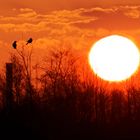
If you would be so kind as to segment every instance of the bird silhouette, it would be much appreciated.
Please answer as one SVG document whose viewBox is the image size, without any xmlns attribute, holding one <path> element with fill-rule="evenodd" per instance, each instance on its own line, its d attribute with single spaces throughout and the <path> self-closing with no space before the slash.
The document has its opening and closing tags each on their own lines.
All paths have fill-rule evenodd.
<svg viewBox="0 0 140 140">
<path fill-rule="evenodd" d="M 17 43 L 16 45 L 17 41 L 14 41 L 12 45 L 12 46 L 15 50 L 17 46 Z"/>
<path fill-rule="evenodd" d="M 26 44 L 26 45 L 30 43 L 32 43 L 33 39 L 31 38 L 29 38 Z"/>
</svg>

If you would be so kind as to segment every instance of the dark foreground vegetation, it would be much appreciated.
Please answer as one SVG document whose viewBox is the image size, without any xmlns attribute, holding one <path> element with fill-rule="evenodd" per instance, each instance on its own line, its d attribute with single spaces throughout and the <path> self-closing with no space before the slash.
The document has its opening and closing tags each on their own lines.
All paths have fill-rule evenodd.
<svg viewBox="0 0 140 140">
<path fill-rule="evenodd" d="M 31 74 L 34 70 L 32 70 L 25 56 L 24 57 L 12 56 L 11 61 L 13 65 L 12 88 L 11 95 L 8 97 L 10 90 L 7 86 L 5 75 L 1 74 L 0 83 L 1 98 L 0 121 L 0 138 L 6 139 L 9 138 L 15 140 L 25 139 L 54 140 L 70 140 L 74 139 L 79 140 L 79 139 L 90 140 L 109 139 L 113 140 L 128 139 L 140 139 L 140 89 L 133 86 L 127 86 L 125 90 L 117 89 L 108 90 L 106 86 L 98 81 L 93 75 L 88 76 L 88 73 L 85 77 L 85 71 L 82 73 L 77 67 L 78 63 L 76 57 L 72 56 L 71 52 L 66 50 L 56 51 L 51 52 L 50 57 L 46 59 L 45 66 L 38 69 L 35 66 L 35 73 L 33 77 Z M 36 76 L 38 71 L 41 76 Z M 88 66 L 84 65 L 85 69 Z"/>
</svg>

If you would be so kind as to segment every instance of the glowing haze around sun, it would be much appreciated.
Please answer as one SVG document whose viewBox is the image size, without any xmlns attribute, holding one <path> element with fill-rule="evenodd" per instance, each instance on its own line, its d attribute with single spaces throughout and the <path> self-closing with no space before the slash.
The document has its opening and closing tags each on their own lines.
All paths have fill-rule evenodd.
<svg viewBox="0 0 140 140">
<path fill-rule="evenodd" d="M 133 75 L 138 68 L 139 65 L 140 55 L 139 51 L 136 45 L 129 39 L 125 37 L 118 35 L 112 35 L 101 39 L 94 44 L 91 49 L 89 55 L 89 61 L 90 65 L 94 72 L 94 73 L 98 75 L 101 79 L 113 82 L 117 82 L 128 79 L 129 78 Z"/>
</svg>

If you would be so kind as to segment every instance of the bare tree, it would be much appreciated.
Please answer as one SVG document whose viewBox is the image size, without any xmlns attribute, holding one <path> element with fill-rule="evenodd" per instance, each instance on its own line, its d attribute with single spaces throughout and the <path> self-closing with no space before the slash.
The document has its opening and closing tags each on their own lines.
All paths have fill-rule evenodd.
<svg viewBox="0 0 140 140">
<path fill-rule="evenodd" d="M 25 85 L 27 98 L 30 100 L 32 100 L 33 85 L 32 84 L 32 60 L 33 46 L 31 45 L 27 45 L 32 42 L 31 38 L 30 38 L 28 43 L 28 40 L 26 44 L 26 42 L 24 43 L 22 43 L 18 45 L 16 41 L 14 41 L 13 46 L 15 50 L 17 53 L 17 55 L 14 55 L 18 58 L 18 62 L 19 60 L 21 67 L 22 65 L 22 70 L 20 66 L 20 69 L 22 72 L 25 78 L 24 77 L 25 83 L 27 85 Z"/>
<path fill-rule="evenodd" d="M 13 65 L 13 92 L 15 96 L 15 100 L 17 104 L 20 104 L 20 101 L 24 94 L 23 95 L 24 91 L 23 92 L 24 88 L 23 87 L 25 86 L 24 75 L 23 67 L 22 63 L 21 63 L 16 55 L 12 54 L 11 55 L 11 61 Z"/>
<path fill-rule="evenodd" d="M 52 89 L 51 93 L 52 92 L 54 94 L 59 93 L 57 92 L 62 91 L 64 92 L 59 94 L 61 94 L 65 93 L 68 94 L 72 93 L 74 89 L 74 86 L 78 86 L 76 84 L 78 77 L 77 79 L 76 65 L 77 57 L 73 55 L 70 49 L 66 49 L 66 48 L 64 49 L 57 49 L 51 50 L 50 54 L 49 55 L 46 60 L 46 67 L 43 68 L 44 72 L 45 72 L 42 76 L 42 81 L 43 79 L 45 80 L 46 78 L 45 85 L 45 86 L 49 86 L 50 89 Z"/>
</svg>

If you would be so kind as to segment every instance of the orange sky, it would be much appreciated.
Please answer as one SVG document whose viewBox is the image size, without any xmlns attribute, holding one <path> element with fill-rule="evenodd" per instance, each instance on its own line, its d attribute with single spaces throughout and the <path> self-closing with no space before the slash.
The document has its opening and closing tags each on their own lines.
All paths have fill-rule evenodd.
<svg viewBox="0 0 140 140">
<path fill-rule="evenodd" d="M 128 36 L 136 41 L 139 46 L 140 42 L 140 0 L 76 0 L 78 1 L 72 0 L 26 0 L 22 1 L 16 0 L 7 0 L 1 2 L 0 7 L 0 57 L 1 55 L 0 63 L 3 62 L 3 63 L 7 61 L 10 52 L 15 52 L 11 47 L 11 43 L 15 40 L 27 40 L 30 36 L 33 37 L 36 54 L 39 52 L 43 55 L 44 52 L 50 47 L 56 46 L 60 46 L 62 43 L 66 46 L 70 46 L 74 48 L 80 52 L 84 52 L 91 47 L 91 44 L 95 42 L 95 40 L 99 39 L 104 36 L 111 34 L 120 34 Z M 39 57 L 40 55 L 36 56 Z"/>
</svg>

